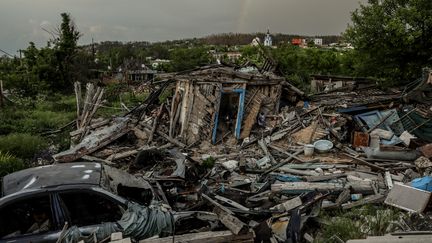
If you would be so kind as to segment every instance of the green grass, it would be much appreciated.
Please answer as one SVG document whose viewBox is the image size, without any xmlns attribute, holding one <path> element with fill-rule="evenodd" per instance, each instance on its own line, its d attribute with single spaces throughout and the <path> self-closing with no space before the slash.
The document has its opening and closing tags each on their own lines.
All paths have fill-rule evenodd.
<svg viewBox="0 0 432 243">
<path fill-rule="evenodd" d="M 0 177 L 2 177 L 10 173 L 21 170 L 27 168 L 27 165 L 20 159 L 8 153 L 5 153 L 0 151 Z"/>
<path fill-rule="evenodd" d="M 75 96 L 73 95 L 67 96 L 56 94 L 49 96 L 42 96 L 38 97 L 33 100 L 23 99 L 18 100 L 17 104 L 4 108 L 0 110 L 0 151 L 8 154 L 28 162 L 33 159 L 35 154 L 47 148 L 51 145 L 55 145 L 62 150 L 68 148 L 70 143 L 69 138 L 68 131 L 48 137 L 42 137 L 41 134 L 48 131 L 55 130 L 73 121 L 76 117 Z"/>
<path fill-rule="evenodd" d="M 0 152 L 7 153 L 11 154 L 17 157 L 25 159 L 32 159 L 35 154 L 36 153 L 42 150 L 48 146 L 48 144 L 46 140 L 40 136 L 23 133 L 13 133 L 8 135 L 0 136 Z"/>
<path fill-rule="evenodd" d="M 358 239 L 365 238 L 370 235 L 373 236 L 379 236 L 396 231 L 398 228 L 397 222 L 405 215 L 397 209 L 384 206 L 367 205 L 362 207 L 353 209 L 348 211 L 339 211 L 321 214 L 321 217 L 325 223 L 322 226 L 319 235 L 316 239 L 316 242 L 331 242 L 331 237 L 336 236 L 345 241 L 352 239 Z"/>
</svg>

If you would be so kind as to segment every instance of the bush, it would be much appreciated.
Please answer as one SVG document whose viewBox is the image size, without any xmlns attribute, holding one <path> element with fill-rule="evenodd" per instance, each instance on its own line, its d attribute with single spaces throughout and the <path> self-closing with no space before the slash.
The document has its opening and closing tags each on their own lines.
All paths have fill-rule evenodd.
<svg viewBox="0 0 432 243">
<path fill-rule="evenodd" d="M 0 152 L 9 153 L 19 158 L 28 159 L 33 159 L 34 154 L 48 147 L 47 143 L 42 137 L 38 136 L 34 136 L 29 134 L 23 133 L 14 133 L 4 136 L 0 136 Z"/>
<path fill-rule="evenodd" d="M 322 237 L 317 237 L 317 242 L 331 242 L 332 237 L 336 236 L 345 241 L 352 239 L 356 239 L 365 238 L 369 235 L 378 236 L 399 230 L 398 221 L 405 215 L 396 209 L 383 206 L 365 205 L 365 206 L 353 209 L 347 212 L 343 211 L 338 211 L 332 214 L 324 213 L 323 217 L 324 223 L 320 235 Z"/>
<path fill-rule="evenodd" d="M 5 153 L 0 151 L 0 178 L 5 176 L 8 174 L 27 168 L 26 164 L 20 159 L 17 158 L 8 153 Z"/>
</svg>

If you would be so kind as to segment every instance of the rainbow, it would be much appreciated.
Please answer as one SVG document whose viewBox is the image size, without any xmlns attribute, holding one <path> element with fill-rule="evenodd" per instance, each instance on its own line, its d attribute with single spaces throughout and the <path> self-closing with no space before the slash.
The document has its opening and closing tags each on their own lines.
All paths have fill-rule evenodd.
<svg viewBox="0 0 432 243">
<path fill-rule="evenodd" d="M 241 33 L 239 32 L 245 31 L 245 23 L 248 15 L 249 7 L 252 1 L 253 0 L 241 0 L 242 3 L 241 3 L 239 19 L 238 18 L 237 32 Z"/>
</svg>

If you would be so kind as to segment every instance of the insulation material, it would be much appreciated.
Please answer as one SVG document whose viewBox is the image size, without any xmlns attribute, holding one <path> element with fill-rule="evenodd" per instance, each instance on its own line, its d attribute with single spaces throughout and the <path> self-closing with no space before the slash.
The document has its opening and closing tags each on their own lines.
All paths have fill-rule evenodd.
<svg viewBox="0 0 432 243">
<path fill-rule="evenodd" d="M 67 230 L 61 240 L 62 243 L 73 243 L 81 241 L 87 242 L 94 242 L 94 238 L 99 242 L 109 237 L 113 233 L 118 232 L 122 232 L 125 237 L 130 237 L 134 239 L 140 240 L 155 236 L 165 237 L 172 234 L 174 227 L 174 219 L 172 213 L 163 207 L 154 205 L 147 207 L 133 203 L 129 203 L 128 208 L 124 213 L 122 217 L 119 221 L 115 222 L 104 223 L 99 226 L 91 233 L 85 233 L 81 231 L 75 225 Z"/>
</svg>

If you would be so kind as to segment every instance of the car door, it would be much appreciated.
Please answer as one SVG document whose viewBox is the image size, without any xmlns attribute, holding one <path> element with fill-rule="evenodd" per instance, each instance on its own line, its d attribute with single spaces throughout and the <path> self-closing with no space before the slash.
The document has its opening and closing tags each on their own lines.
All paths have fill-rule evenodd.
<svg viewBox="0 0 432 243">
<path fill-rule="evenodd" d="M 18 197 L 1 203 L 0 208 L 0 242 L 30 242 L 34 243 L 45 242 L 56 242 L 60 234 L 60 230 L 55 215 L 55 211 L 52 204 L 53 201 L 50 193 L 43 193 L 26 195 L 22 197 Z"/>
<path fill-rule="evenodd" d="M 57 192 L 61 207 L 63 208 L 66 219 L 70 226 L 77 226 L 83 235 L 88 235 L 93 232 L 95 228 L 99 227 L 102 223 L 115 222 L 121 218 L 124 211 L 124 204 L 115 198 L 110 196 L 110 194 L 105 194 L 96 190 L 86 190 L 81 189 L 79 190 L 70 190 L 59 192 Z"/>
</svg>

